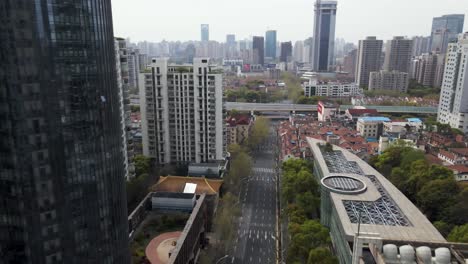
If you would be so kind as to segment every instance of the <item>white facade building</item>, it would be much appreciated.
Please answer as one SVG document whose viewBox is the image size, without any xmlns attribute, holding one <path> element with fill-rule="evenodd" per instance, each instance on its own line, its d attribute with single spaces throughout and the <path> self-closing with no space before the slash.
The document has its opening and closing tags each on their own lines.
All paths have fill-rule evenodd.
<svg viewBox="0 0 468 264">
<path fill-rule="evenodd" d="M 185 163 L 192 162 L 200 163 L 212 160 L 220 160 L 224 158 L 225 150 L 225 138 L 223 97 L 222 80 L 222 73 L 214 66 L 210 64 L 210 60 L 206 58 L 195 58 L 193 64 L 179 65 L 170 65 L 167 58 L 156 58 L 140 76 L 141 113 L 143 136 L 143 154 L 155 158 L 157 162 L 163 164 L 177 162 Z"/>
<path fill-rule="evenodd" d="M 449 43 L 446 55 L 446 62 L 441 91 L 438 113 L 438 121 L 442 123 L 448 124 L 453 128 L 461 129 L 464 133 L 468 133 L 468 62 L 468 32 L 459 35 L 458 43 Z"/>
<path fill-rule="evenodd" d="M 122 146 L 122 151 L 124 155 L 124 163 L 126 179 L 134 178 L 135 174 L 135 169 L 133 163 L 131 162 L 134 156 L 133 137 L 130 132 L 131 122 L 131 114 L 129 98 L 129 81 L 128 58 L 127 48 L 125 39 L 121 38 L 115 38 L 114 41 L 115 46 L 117 86 L 119 91 L 119 95 L 121 118 Z"/>
<path fill-rule="evenodd" d="M 336 97 L 348 97 L 362 95 L 364 91 L 355 83 L 326 82 L 319 81 L 312 79 L 307 82 L 303 84 L 304 95 L 307 97 L 315 96 Z"/>
</svg>

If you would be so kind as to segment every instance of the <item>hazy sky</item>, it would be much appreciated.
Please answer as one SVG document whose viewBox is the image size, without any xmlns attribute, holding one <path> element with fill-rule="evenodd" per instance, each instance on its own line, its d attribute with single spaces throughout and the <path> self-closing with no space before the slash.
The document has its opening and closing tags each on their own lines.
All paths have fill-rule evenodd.
<svg viewBox="0 0 468 264">
<path fill-rule="evenodd" d="M 243 39 L 255 35 L 263 35 L 267 29 L 276 29 L 279 41 L 302 40 L 313 35 L 314 0 L 160 0 L 112 0 L 113 10 L 114 32 L 116 36 L 129 37 L 134 41 L 146 40 L 150 41 L 173 40 L 200 40 L 200 24 L 205 23 L 210 25 L 210 40 L 225 41 L 226 34 L 235 34 L 237 39 Z M 408 36 L 421 35 L 429 35 L 433 17 L 445 14 L 460 13 L 466 15 L 464 30 L 468 32 L 468 0 L 338 0 L 338 6 L 336 26 L 336 36 L 341 37 L 348 41 L 354 42 L 370 35 L 383 39 L 388 39 L 396 35 Z"/>
</svg>

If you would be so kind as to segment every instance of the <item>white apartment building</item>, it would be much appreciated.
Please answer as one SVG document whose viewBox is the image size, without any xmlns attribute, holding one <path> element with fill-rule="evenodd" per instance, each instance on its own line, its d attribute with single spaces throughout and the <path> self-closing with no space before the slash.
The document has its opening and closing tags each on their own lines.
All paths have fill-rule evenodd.
<svg viewBox="0 0 468 264">
<path fill-rule="evenodd" d="M 468 65 L 467 61 L 468 53 L 468 32 L 459 35 L 458 42 L 449 44 L 446 55 L 446 61 L 443 80 L 441 88 L 441 92 L 438 113 L 438 121 L 442 123 L 448 124 L 453 128 L 461 129 L 464 133 L 468 133 Z"/>
<path fill-rule="evenodd" d="M 140 83 L 141 113 L 143 137 L 143 154 L 155 158 L 157 162 L 162 164 L 178 162 L 194 162 L 198 163 L 223 159 L 225 155 L 225 137 L 222 74 L 218 68 L 210 64 L 210 60 L 206 58 L 194 58 L 194 64 L 177 65 L 169 64 L 168 58 L 155 58 L 145 71 L 140 74 Z"/>
<path fill-rule="evenodd" d="M 308 82 L 303 83 L 302 88 L 303 86 L 304 94 L 307 97 L 315 96 L 334 97 L 348 97 L 362 95 L 364 91 L 355 83 L 343 83 L 336 81 L 320 81 L 319 78 L 320 78 L 319 74 L 313 73 L 307 73 L 303 75 L 303 78 L 308 78 Z"/>
<path fill-rule="evenodd" d="M 116 63 L 116 69 L 117 83 L 119 94 L 119 99 L 121 116 L 122 150 L 124 157 L 124 163 L 126 179 L 134 178 L 135 174 L 135 168 L 132 161 L 134 154 L 133 136 L 129 133 L 131 125 L 131 114 L 129 98 L 129 81 L 128 58 L 127 48 L 125 40 L 122 38 L 115 38 L 114 40 Z"/>
</svg>

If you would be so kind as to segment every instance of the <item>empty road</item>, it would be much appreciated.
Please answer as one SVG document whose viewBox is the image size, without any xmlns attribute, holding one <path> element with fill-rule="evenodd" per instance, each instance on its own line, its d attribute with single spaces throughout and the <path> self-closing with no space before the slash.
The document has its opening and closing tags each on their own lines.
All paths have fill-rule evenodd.
<svg viewBox="0 0 468 264">
<path fill-rule="evenodd" d="M 276 263 L 276 226 L 277 222 L 276 213 L 276 205 L 277 195 L 275 165 L 273 149 L 276 143 L 276 133 L 272 127 L 270 130 L 270 136 L 263 145 L 259 146 L 258 150 L 251 154 L 254 160 L 252 172 L 248 180 L 246 180 L 240 194 L 240 199 L 242 215 L 239 222 L 236 242 L 234 245 L 232 258 L 223 263 L 232 263 L 245 264 L 249 263 L 256 264 L 271 264 Z"/>
</svg>

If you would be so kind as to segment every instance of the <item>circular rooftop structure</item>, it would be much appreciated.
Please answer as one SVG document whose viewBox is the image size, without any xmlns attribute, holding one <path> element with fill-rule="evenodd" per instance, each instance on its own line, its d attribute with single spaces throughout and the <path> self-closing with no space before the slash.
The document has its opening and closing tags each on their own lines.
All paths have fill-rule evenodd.
<svg viewBox="0 0 468 264">
<path fill-rule="evenodd" d="M 342 175 L 333 175 L 325 177 L 321 180 L 321 184 L 328 189 L 333 192 L 343 194 L 356 194 L 361 193 L 365 191 L 367 187 L 363 181 L 354 177 Z"/>
</svg>

